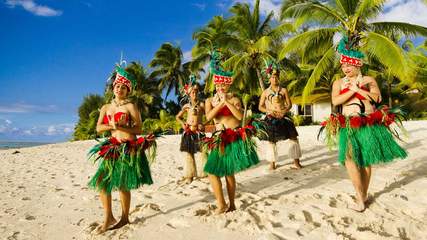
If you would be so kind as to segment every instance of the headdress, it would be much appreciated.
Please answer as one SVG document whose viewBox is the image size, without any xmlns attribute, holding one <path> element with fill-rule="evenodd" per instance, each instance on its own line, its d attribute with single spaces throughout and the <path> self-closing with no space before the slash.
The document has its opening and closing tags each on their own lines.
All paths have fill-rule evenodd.
<svg viewBox="0 0 427 240">
<path fill-rule="evenodd" d="M 180 86 L 180 92 L 183 97 L 186 96 L 188 96 L 192 90 L 196 85 L 196 76 L 193 74 L 191 74 L 189 78 L 186 81 L 183 86 Z"/>
<path fill-rule="evenodd" d="M 279 74 L 280 72 L 280 68 L 279 64 L 277 64 L 274 60 L 270 59 L 266 60 L 264 60 L 265 64 L 265 66 L 263 70 L 262 69 L 262 74 L 268 79 L 270 79 L 271 76 L 275 74 Z"/>
<path fill-rule="evenodd" d="M 126 85 L 128 87 L 129 91 L 132 91 L 132 89 L 135 85 L 136 80 L 135 80 L 134 76 L 125 70 L 121 67 L 120 66 L 116 66 L 115 72 L 116 72 L 115 78 L 113 84 L 113 86 L 119 83 Z"/>
<path fill-rule="evenodd" d="M 340 54 L 340 62 L 341 64 L 346 63 L 357 67 L 361 67 L 363 65 L 363 61 L 364 55 L 362 52 L 357 49 L 359 40 L 356 36 L 354 39 L 349 39 L 349 37 L 347 36 L 343 36 L 339 43 L 337 48 L 337 52 Z"/>
<path fill-rule="evenodd" d="M 210 67 L 210 72 L 212 75 L 214 84 L 224 84 L 231 85 L 233 81 L 232 77 L 233 73 L 232 71 L 225 71 L 222 67 L 221 65 L 222 57 L 221 53 L 215 49 L 214 49 L 211 54 Z"/>
</svg>

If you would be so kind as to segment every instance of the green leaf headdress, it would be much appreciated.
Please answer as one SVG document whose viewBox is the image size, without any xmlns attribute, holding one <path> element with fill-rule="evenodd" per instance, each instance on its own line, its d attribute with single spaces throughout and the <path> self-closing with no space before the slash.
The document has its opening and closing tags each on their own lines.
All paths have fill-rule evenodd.
<svg viewBox="0 0 427 240">
<path fill-rule="evenodd" d="M 231 71 L 226 71 L 222 68 L 221 63 L 223 57 L 221 53 L 221 52 L 214 48 L 215 49 L 211 52 L 210 67 L 209 65 L 210 72 L 212 75 L 214 84 L 224 84 L 231 85 L 233 81 L 233 72 Z"/>
<path fill-rule="evenodd" d="M 354 36 L 353 38 L 349 38 L 348 36 L 344 35 L 340 41 L 337 48 L 337 52 L 341 55 L 340 58 L 340 62 L 341 64 L 346 63 L 357 67 L 361 67 L 363 65 L 363 61 L 364 55 L 361 51 L 358 50 L 358 46 L 359 40 L 358 36 Z"/>
<path fill-rule="evenodd" d="M 280 73 L 280 67 L 278 63 L 271 59 L 266 60 L 264 59 L 265 66 L 263 70 L 262 71 L 263 76 L 268 80 L 269 80 L 271 76 L 275 74 L 279 75 Z"/>
<path fill-rule="evenodd" d="M 128 88 L 129 92 L 131 92 L 133 88 L 136 84 L 136 80 L 133 74 L 132 74 L 128 72 L 123 68 L 119 65 L 117 63 L 115 70 L 115 75 L 113 83 L 113 88 L 116 84 L 120 83 L 126 85 Z"/>
</svg>

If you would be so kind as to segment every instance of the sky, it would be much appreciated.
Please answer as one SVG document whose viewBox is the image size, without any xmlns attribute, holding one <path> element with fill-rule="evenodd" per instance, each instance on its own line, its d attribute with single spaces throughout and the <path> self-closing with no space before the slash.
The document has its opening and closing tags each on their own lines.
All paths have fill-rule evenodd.
<svg viewBox="0 0 427 240">
<path fill-rule="evenodd" d="M 116 1 L 108 0 L 76 0 L 70 1 L 40 0 L 0 0 L 0 84 L 0 141 L 25 141 L 58 142 L 69 140 L 78 119 L 77 110 L 84 97 L 89 94 L 102 94 L 109 74 L 123 51 L 125 61 L 140 61 L 144 66 L 148 64 L 162 43 L 169 42 L 177 44 L 182 48 L 185 60 L 191 60 L 191 49 L 194 44 L 192 33 L 203 26 L 215 15 L 228 15 L 228 9 L 236 2 L 246 2 L 253 4 L 253 0 L 178 0 L 149 1 L 131 0 Z M 427 7 L 418 0 L 391 0 L 385 4 L 385 13 L 377 18 L 381 21 L 402 21 L 427 26 Z M 282 0 L 261 0 L 260 8 L 264 14 L 271 11 L 278 13 Z"/>
</svg>

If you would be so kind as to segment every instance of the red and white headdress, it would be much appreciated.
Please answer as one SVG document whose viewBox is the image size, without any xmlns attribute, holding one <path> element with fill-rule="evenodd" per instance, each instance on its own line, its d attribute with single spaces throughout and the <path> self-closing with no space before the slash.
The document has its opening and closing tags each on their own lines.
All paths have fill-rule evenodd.
<svg viewBox="0 0 427 240">
<path fill-rule="evenodd" d="M 132 91 L 133 86 L 133 82 L 135 82 L 135 80 L 132 75 L 127 72 L 122 68 L 120 66 L 116 66 L 116 76 L 112 86 L 114 86 L 119 83 L 123 84 L 128 87 L 129 91 Z"/>
<path fill-rule="evenodd" d="M 214 84 L 224 84 L 231 85 L 233 81 L 233 72 L 229 71 L 225 71 L 221 66 L 221 62 L 222 58 L 221 53 L 216 50 L 213 50 L 211 54 L 210 67 L 210 72 L 212 75 L 213 80 Z"/>
</svg>

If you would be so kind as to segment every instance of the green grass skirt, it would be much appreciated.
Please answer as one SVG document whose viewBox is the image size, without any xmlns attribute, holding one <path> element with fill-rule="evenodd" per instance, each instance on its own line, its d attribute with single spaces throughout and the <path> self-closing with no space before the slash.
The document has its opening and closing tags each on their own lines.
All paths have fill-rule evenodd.
<svg viewBox="0 0 427 240">
<path fill-rule="evenodd" d="M 210 174 L 221 177 L 224 176 L 229 176 L 246 169 L 250 168 L 250 167 L 259 163 L 259 159 L 256 151 L 256 147 L 255 143 L 252 139 L 248 138 L 244 141 L 240 138 L 226 145 L 223 152 L 221 152 L 219 147 L 213 148 L 209 154 L 207 162 L 204 168 L 204 171 Z"/>
<path fill-rule="evenodd" d="M 398 145 L 390 131 L 386 126 L 378 124 L 371 126 L 367 125 L 357 128 L 346 127 L 339 130 L 338 136 L 339 144 L 338 148 L 339 152 L 339 156 L 338 161 L 344 165 L 347 155 L 350 155 L 353 160 L 358 166 L 363 167 L 390 162 L 398 158 L 403 159 L 407 157 L 407 153 L 403 148 Z"/>
<path fill-rule="evenodd" d="M 114 190 L 130 191 L 132 189 L 136 189 L 144 184 L 152 184 L 153 182 L 148 161 L 145 153 L 141 145 L 135 145 L 127 143 L 123 143 L 119 145 L 114 145 L 107 142 L 108 140 L 95 146 L 92 150 L 99 150 L 100 146 L 105 148 L 109 148 L 108 154 L 100 154 L 102 150 L 96 153 L 97 158 L 96 159 L 99 163 L 98 169 L 94 175 L 89 181 L 88 186 L 99 191 L 103 189 L 108 193 L 110 193 Z"/>
</svg>

